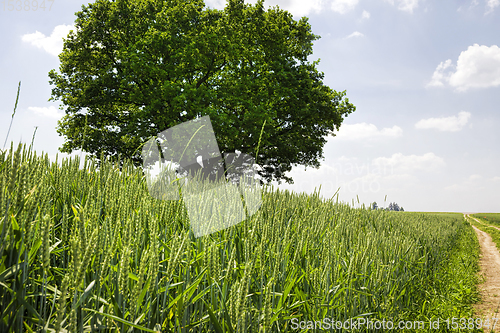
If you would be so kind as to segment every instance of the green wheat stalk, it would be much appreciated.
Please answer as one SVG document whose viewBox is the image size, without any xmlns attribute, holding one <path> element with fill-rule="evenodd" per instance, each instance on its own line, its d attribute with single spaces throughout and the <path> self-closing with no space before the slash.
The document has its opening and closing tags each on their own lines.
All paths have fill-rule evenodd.
<svg viewBox="0 0 500 333">
<path fill-rule="evenodd" d="M 19 81 L 17 93 L 15 105 L 13 113 L 11 117 L 11 121 L 9 127 L 4 144 L 3 149 L 5 149 L 5 147 L 11 128 L 12 124 L 16 111 L 18 103 L 19 95 L 20 91 L 21 81 Z"/>
</svg>

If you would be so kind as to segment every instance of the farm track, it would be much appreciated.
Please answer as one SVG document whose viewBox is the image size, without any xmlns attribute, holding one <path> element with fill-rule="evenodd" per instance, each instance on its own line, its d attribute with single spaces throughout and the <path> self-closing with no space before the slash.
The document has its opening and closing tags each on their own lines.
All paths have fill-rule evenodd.
<svg viewBox="0 0 500 333">
<path fill-rule="evenodd" d="M 469 217 L 473 219 L 477 222 L 485 226 L 489 227 L 494 228 L 500 231 L 500 227 L 492 226 L 494 225 L 489 225 L 485 224 L 479 220 L 475 218 L 470 216 L 471 215 L 466 215 Z"/>
<path fill-rule="evenodd" d="M 485 332 L 500 332 L 500 256 L 495 244 L 489 234 L 473 226 L 478 238 L 481 249 L 480 270 L 480 274 L 485 277 L 485 282 L 480 285 L 480 289 L 482 298 L 482 302 L 475 305 L 475 311 L 478 317 L 485 319 L 499 318 L 494 331 L 489 331 L 485 329 Z M 467 217 L 471 218 L 481 224 L 486 225 L 470 215 L 463 215 Z M 500 230 L 500 228 L 492 226 L 494 228 Z"/>
</svg>

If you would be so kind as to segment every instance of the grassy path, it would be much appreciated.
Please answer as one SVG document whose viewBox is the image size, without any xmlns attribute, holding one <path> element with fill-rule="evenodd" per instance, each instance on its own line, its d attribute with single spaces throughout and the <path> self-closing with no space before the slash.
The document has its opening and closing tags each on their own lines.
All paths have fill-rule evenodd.
<svg viewBox="0 0 500 333">
<path fill-rule="evenodd" d="M 491 225 L 486 224 L 482 222 L 476 218 L 472 217 L 469 215 L 466 216 L 470 218 L 471 218 L 477 222 L 487 227 L 496 229 L 500 231 L 500 227 L 498 227 Z"/>
<path fill-rule="evenodd" d="M 486 279 L 480 286 L 482 301 L 474 306 L 476 314 L 484 319 L 489 318 L 499 318 L 494 330 L 489 331 L 491 332 L 500 332 L 500 315 L 499 311 L 500 307 L 500 254 L 492 238 L 488 233 L 475 226 L 473 226 L 478 238 L 481 247 L 480 274 Z M 500 228 L 484 224 L 477 219 L 464 214 L 465 219 L 472 219 L 483 226 L 481 229 L 485 229 L 485 227 L 491 227 L 500 230 Z"/>
</svg>

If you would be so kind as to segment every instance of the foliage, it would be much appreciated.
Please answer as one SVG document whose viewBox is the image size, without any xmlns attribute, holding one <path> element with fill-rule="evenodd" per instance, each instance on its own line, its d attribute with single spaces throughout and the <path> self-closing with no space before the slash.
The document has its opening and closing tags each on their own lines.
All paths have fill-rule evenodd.
<svg viewBox="0 0 500 333">
<path fill-rule="evenodd" d="M 50 163 L 47 154 L 39 156 L 22 145 L 0 154 L 0 332 L 40 331 L 85 331 L 240 332 L 290 332 L 292 319 L 319 320 L 327 317 L 342 321 L 364 315 L 374 320 L 392 319 L 423 320 L 436 317 L 471 317 L 469 304 L 473 298 L 477 256 L 477 243 L 463 241 L 470 238 L 470 227 L 461 216 L 438 216 L 412 213 L 395 214 L 380 210 L 357 209 L 332 200 L 324 201 L 318 195 L 296 194 L 264 186 L 262 206 L 256 214 L 237 225 L 202 238 L 194 238 L 189 228 L 189 220 L 183 201 L 158 201 L 149 196 L 142 173 L 125 160 L 120 171 L 118 162 L 105 161 L 99 165 L 87 158 L 81 168 L 79 158 Z M 452 272 L 459 272 L 460 285 L 449 286 L 455 281 Z M 455 297 L 461 290 L 469 293 Z"/>
<path fill-rule="evenodd" d="M 387 209 L 385 210 L 394 211 L 404 211 L 403 207 L 400 207 L 397 203 L 393 202 L 395 203 L 389 203 L 389 205 Z"/>
<path fill-rule="evenodd" d="M 460 230 L 457 234 L 456 244 L 454 250 L 443 264 L 441 270 L 438 274 L 439 278 L 434 279 L 432 283 L 437 285 L 430 288 L 426 288 L 429 293 L 427 303 L 430 308 L 434 310 L 433 316 L 431 320 L 451 318 L 469 318 L 473 317 L 471 312 L 470 305 L 479 301 L 479 292 L 476 286 L 478 282 L 478 275 L 476 274 L 479 270 L 479 258 L 480 248 L 479 243 L 474 231 L 467 221 L 463 221 L 465 227 Z M 446 216 L 442 219 L 456 219 L 459 217 Z"/>
<path fill-rule="evenodd" d="M 395 203 L 389 203 L 389 206 L 384 210 L 388 211 L 404 211 L 404 208 L 399 206 L 398 204 L 394 202 Z M 373 202 L 372 204 L 371 202 L 370 209 L 372 210 L 383 209 L 378 206 L 377 202 Z"/>
<path fill-rule="evenodd" d="M 355 109 L 343 92 L 334 91 L 322 83 L 324 75 L 315 68 L 319 60 L 309 64 L 307 57 L 312 54 L 312 44 L 319 36 L 312 34 L 307 18 L 294 21 L 291 14 L 278 8 L 264 10 L 262 0 L 252 7 L 241 0 L 230 0 L 224 10 L 205 9 L 203 0 L 98 0 L 77 12 L 76 27 L 67 37 L 61 54 L 59 72 L 53 70 L 49 72 L 50 83 L 54 85 L 51 99 L 62 101 L 66 114 L 58 124 L 58 133 L 66 138 L 60 150 L 67 153 L 79 148 L 98 158 L 102 155 L 114 157 L 121 156 L 129 158 L 137 165 L 141 164 L 140 148 L 145 141 L 172 126 L 206 115 L 210 116 L 221 154 L 239 151 L 256 158 L 261 168 L 258 173 L 268 181 L 282 179 L 293 182 L 291 178 L 284 175 L 294 165 L 319 167 L 326 136 L 338 130 L 344 118 Z M 266 123 L 258 156 L 254 156 L 263 122 Z"/>
</svg>

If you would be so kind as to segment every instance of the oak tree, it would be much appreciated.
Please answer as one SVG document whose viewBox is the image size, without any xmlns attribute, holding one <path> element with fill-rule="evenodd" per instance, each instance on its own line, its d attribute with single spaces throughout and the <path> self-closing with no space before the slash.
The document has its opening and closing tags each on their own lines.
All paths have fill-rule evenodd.
<svg viewBox="0 0 500 333">
<path fill-rule="evenodd" d="M 206 8 L 203 0 L 97 0 L 76 13 L 75 29 L 65 38 L 59 69 L 49 71 L 50 82 L 53 86 L 51 100 L 60 100 L 66 115 L 58 122 L 57 132 L 66 139 L 59 151 L 69 152 L 80 149 L 98 158 L 103 154 L 109 157 L 123 156 L 132 159 L 137 165 L 141 164 L 141 145 L 161 131 L 181 123 L 207 115 L 211 120 L 221 154 L 238 151 L 255 157 L 262 168 L 259 173 L 265 180 L 284 180 L 293 184 L 293 179 L 284 175 L 294 164 L 318 168 L 327 136 L 339 129 L 344 118 L 356 109 L 345 96 L 345 91 L 337 92 L 322 83 L 324 74 L 316 69 L 319 60 L 311 63 L 306 58 L 312 54 L 312 42 L 320 37 L 313 34 L 306 16 L 296 22 L 290 13 L 277 7 L 264 9 L 263 0 L 254 5 L 245 4 L 243 0 L 229 0 L 224 10 Z M 263 132 L 257 155 L 259 137 L 264 123 Z"/>
</svg>

